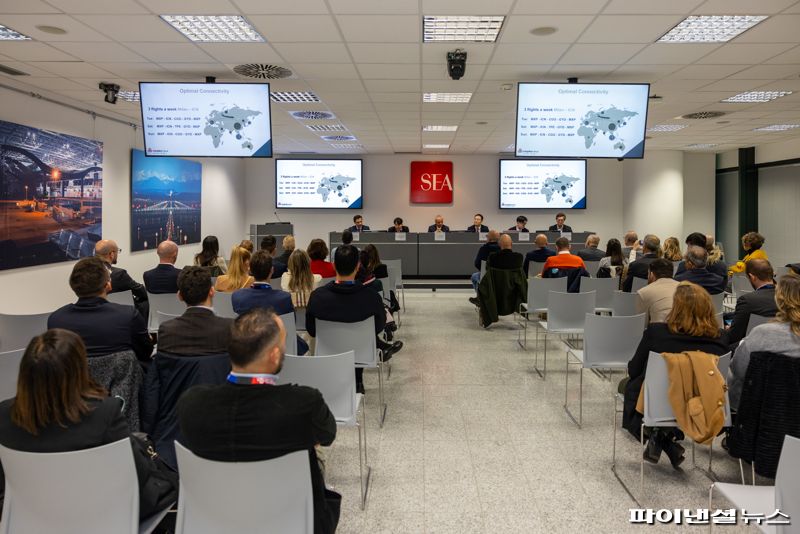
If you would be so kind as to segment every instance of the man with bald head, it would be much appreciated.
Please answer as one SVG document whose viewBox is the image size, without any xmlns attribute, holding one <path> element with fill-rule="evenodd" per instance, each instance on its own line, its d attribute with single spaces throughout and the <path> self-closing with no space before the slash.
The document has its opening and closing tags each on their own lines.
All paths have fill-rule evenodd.
<svg viewBox="0 0 800 534">
<path fill-rule="evenodd" d="M 444 219 L 442 215 L 436 215 L 434 220 L 434 224 L 428 227 L 428 232 L 449 232 L 450 230 L 448 226 L 444 224 Z"/>
<path fill-rule="evenodd" d="M 126 270 L 115 266 L 121 251 L 115 241 L 111 240 L 99 240 L 95 246 L 95 256 L 101 259 L 110 273 L 111 285 L 111 289 L 110 293 L 122 292 L 130 290 L 133 296 L 134 304 L 141 315 L 147 319 L 149 312 L 147 293 L 144 285 L 132 279 Z"/>
<path fill-rule="evenodd" d="M 487 234 L 487 242 L 480 247 L 477 253 L 474 261 L 474 265 L 477 270 L 471 277 L 473 287 L 476 291 L 480 280 L 481 263 L 488 260 L 489 255 L 501 251 L 498 242 L 501 236 L 497 230 L 490 230 Z"/>
<path fill-rule="evenodd" d="M 547 261 L 549 257 L 553 256 L 557 253 L 548 247 L 547 236 L 544 234 L 538 234 L 534 240 L 535 247 L 533 251 L 527 253 L 524 259 L 523 269 L 527 277 L 536 275 L 541 272 L 541 265 L 537 266 L 534 270 L 536 272 L 529 272 L 529 264 L 532 262 L 542 264 Z"/>
<path fill-rule="evenodd" d="M 509 234 L 503 234 L 499 239 L 500 252 L 490 255 L 487 261 L 487 269 L 490 267 L 498 269 L 517 269 L 522 268 L 524 259 L 522 254 L 513 251 L 513 240 Z"/>
<path fill-rule="evenodd" d="M 178 291 L 177 279 L 181 271 L 174 267 L 178 256 L 178 248 L 177 244 L 169 240 L 165 240 L 158 245 L 156 252 L 159 259 L 159 264 L 154 268 L 143 273 L 144 282 L 147 292 L 154 294 L 177 293 Z"/>
</svg>

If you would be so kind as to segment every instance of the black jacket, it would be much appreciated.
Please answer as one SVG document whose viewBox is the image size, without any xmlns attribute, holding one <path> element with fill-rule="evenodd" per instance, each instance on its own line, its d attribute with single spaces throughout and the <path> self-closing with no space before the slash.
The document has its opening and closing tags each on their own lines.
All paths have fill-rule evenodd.
<svg viewBox="0 0 800 534">
<path fill-rule="evenodd" d="M 385 327 L 386 316 L 381 298 L 374 290 L 358 282 L 350 284 L 338 284 L 334 281 L 316 289 L 311 294 L 306 311 L 306 330 L 313 338 L 316 334 L 315 319 L 348 323 L 360 322 L 371 316 L 375 318 L 375 330 L 378 335 Z"/>
<path fill-rule="evenodd" d="M 356 225 L 353 225 L 346 229 L 350 231 L 350 232 L 357 233 L 361 232 L 370 231 L 370 227 L 366 225 L 362 225 L 360 232 L 358 228 Z"/>
<path fill-rule="evenodd" d="M 525 254 L 523 269 L 527 278 L 538 273 L 529 273 L 529 264 L 532 262 L 545 264 L 543 263 L 547 261 L 547 258 L 556 255 L 556 251 L 546 247 L 544 248 L 538 248 Z"/>
<path fill-rule="evenodd" d="M 623 291 L 627 292 L 631 292 L 634 277 L 648 279 L 649 264 L 658 259 L 656 254 L 652 253 L 648 253 L 643 255 L 638 259 L 628 265 L 627 277 L 625 279 L 623 283 Z"/>
<path fill-rule="evenodd" d="M 573 231 L 571 227 L 565 224 L 562 226 L 561 230 L 559 230 L 557 225 L 554 224 L 549 227 L 548 232 L 553 232 L 572 233 L 572 230 Z"/>
<path fill-rule="evenodd" d="M 511 227 L 506 231 L 514 231 L 524 233 L 528 233 L 531 231 L 527 228 L 524 228 L 520 230 L 517 229 L 516 225 Z"/>
<path fill-rule="evenodd" d="M 216 316 L 212 311 L 201 307 L 188 307 L 181 316 L 167 321 L 160 324 L 158 334 L 158 350 L 169 354 L 185 356 L 203 356 L 227 353 L 231 327 L 233 319 Z"/>
<path fill-rule="evenodd" d="M 513 269 L 522 269 L 523 263 L 523 257 L 521 253 L 517 253 L 510 249 L 502 249 L 497 252 L 489 255 L 487 261 L 487 268 L 491 267 L 491 268 L 508 270 Z"/>
<path fill-rule="evenodd" d="M 600 261 L 605 255 L 605 251 L 601 250 L 597 248 L 584 248 L 584 249 L 577 250 L 575 254 L 585 261 Z"/>
<path fill-rule="evenodd" d="M 732 322 L 728 331 L 728 340 L 731 345 L 738 344 L 740 340 L 744 338 L 747 332 L 747 327 L 751 314 L 760 315 L 766 317 L 774 317 L 777 313 L 777 306 L 775 300 L 775 288 L 772 284 L 761 288 L 753 292 L 742 295 L 737 300 Z"/>
<path fill-rule="evenodd" d="M 145 286 L 147 292 L 154 294 L 165 294 L 178 292 L 177 280 L 181 270 L 176 268 L 170 264 L 159 264 L 154 268 L 143 273 L 143 278 Z"/>
<path fill-rule="evenodd" d="M 495 253 L 500 251 L 500 248 L 498 242 L 487 242 L 480 247 L 477 253 L 474 261 L 474 265 L 477 270 L 480 270 L 481 266 L 481 262 L 487 260 L 490 254 Z"/>
<path fill-rule="evenodd" d="M 319 391 L 309 387 L 293 385 L 240 385 L 227 383 L 216 386 L 194 386 L 178 400 L 177 414 L 184 445 L 198 456 L 211 460 L 227 462 L 244 462 L 270 459 L 305 449 L 308 453 L 314 498 L 314 534 L 327 534 L 335 531 L 336 523 L 329 516 L 324 495 L 324 482 L 316 457 L 315 444 L 330 445 L 336 437 L 336 422 Z"/>
<path fill-rule="evenodd" d="M 478 286 L 479 318 L 482 326 L 486 327 L 499 320 L 499 316 L 512 314 L 518 311 L 520 304 L 526 300 L 527 292 L 527 281 L 521 269 L 522 255 L 511 251 L 504 251 L 490 255 L 486 273 Z"/>
<path fill-rule="evenodd" d="M 695 283 L 701 286 L 707 290 L 709 294 L 714 295 L 724 292 L 727 282 L 727 278 L 713 273 L 706 268 L 690 269 L 673 277 L 678 281 L 687 281 Z"/>
<path fill-rule="evenodd" d="M 728 266 L 724 261 L 720 260 L 712 264 L 707 265 L 707 269 L 711 272 L 720 276 L 727 280 L 728 276 Z M 685 272 L 686 270 L 685 261 L 680 261 L 677 268 L 675 272 L 675 276 Z"/>
<path fill-rule="evenodd" d="M 436 232 L 436 225 L 430 225 L 427 231 L 430 232 Z M 441 231 L 444 232 L 449 232 L 450 230 L 448 226 L 446 225 L 442 225 Z"/>
<path fill-rule="evenodd" d="M 112 285 L 111 293 L 122 292 L 131 290 L 135 306 L 139 312 L 143 317 L 147 318 L 149 314 L 147 291 L 144 285 L 132 279 L 125 269 L 120 268 L 107 264 L 105 265 L 110 269 L 111 287 Z"/>
<path fill-rule="evenodd" d="M 140 361 L 150 361 L 153 345 L 147 329 L 146 321 L 134 307 L 109 302 L 103 297 L 78 298 L 76 303 L 63 306 L 51 314 L 47 324 L 47 328 L 61 328 L 72 331 L 81 336 L 86 347 L 88 357 L 102 356 L 125 351 L 132 350 Z"/>
<path fill-rule="evenodd" d="M 635 409 L 642 385 L 644 381 L 650 352 L 663 353 L 677 353 L 691 350 L 695 350 L 717 355 L 729 353 L 727 337 L 723 332 L 718 338 L 689 336 L 682 334 L 674 334 L 669 331 L 666 323 L 651 323 L 644 332 L 635 354 L 628 364 L 629 381 L 626 385 L 624 395 L 623 425 L 639 440 L 642 417 Z"/>
<path fill-rule="evenodd" d="M 391 227 L 389 227 L 387 231 L 392 233 L 396 233 L 397 231 L 395 227 L 393 226 Z M 402 226 L 401 231 L 404 232 L 408 233 L 410 231 L 408 226 Z"/>
<path fill-rule="evenodd" d="M 273 260 L 273 262 L 277 262 L 283 265 L 288 265 L 289 257 L 292 254 L 293 250 L 285 250 L 278 256 L 276 256 Z M 273 277 L 275 276 L 274 274 Z"/>
<path fill-rule="evenodd" d="M 489 228 L 485 225 L 481 224 L 479 232 L 484 233 L 488 232 Z M 468 232 L 476 233 L 476 228 L 473 224 L 466 229 L 467 233 Z"/>
</svg>

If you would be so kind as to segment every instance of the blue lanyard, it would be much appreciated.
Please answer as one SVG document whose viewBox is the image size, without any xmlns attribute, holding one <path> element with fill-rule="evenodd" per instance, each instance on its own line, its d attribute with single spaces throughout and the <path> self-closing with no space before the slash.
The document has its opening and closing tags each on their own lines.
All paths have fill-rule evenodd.
<svg viewBox="0 0 800 534">
<path fill-rule="evenodd" d="M 267 374 L 239 375 L 231 373 L 227 377 L 228 383 L 243 385 L 275 385 L 277 377 L 276 375 Z"/>
</svg>

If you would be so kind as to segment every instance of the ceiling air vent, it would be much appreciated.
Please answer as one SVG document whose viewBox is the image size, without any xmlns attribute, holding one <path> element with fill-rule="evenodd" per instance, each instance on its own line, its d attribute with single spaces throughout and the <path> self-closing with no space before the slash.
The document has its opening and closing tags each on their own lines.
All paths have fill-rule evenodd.
<svg viewBox="0 0 800 534">
<path fill-rule="evenodd" d="M 700 112 L 692 113 L 680 116 L 680 118 L 685 119 L 710 119 L 720 117 L 726 114 L 725 112 L 713 111 L 702 111 Z"/>
<path fill-rule="evenodd" d="M 319 111 L 293 111 L 289 114 L 296 119 L 307 120 L 332 120 L 336 118 L 334 114 L 329 112 Z"/>
<path fill-rule="evenodd" d="M 330 132 L 345 131 L 346 129 L 343 125 L 339 124 L 307 124 L 306 126 L 309 130 L 317 132 Z"/>
<path fill-rule="evenodd" d="M 279 79 L 288 78 L 293 75 L 292 71 L 284 67 L 266 64 L 250 63 L 238 65 L 233 68 L 234 72 L 243 77 L 261 79 Z"/>
<path fill-rule="evenodd" d="M 13 76 L 25 76 L 29 75 L 29 74 L 7 66 L 5 65 L 0 64 L 0 72 Z"/>
</svg>

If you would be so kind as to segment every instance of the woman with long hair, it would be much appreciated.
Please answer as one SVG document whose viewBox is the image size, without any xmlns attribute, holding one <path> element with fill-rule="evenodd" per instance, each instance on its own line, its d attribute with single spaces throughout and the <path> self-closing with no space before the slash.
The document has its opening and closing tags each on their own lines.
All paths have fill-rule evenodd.
<svg viewBox="0 0 800 534">
<path fill-rule="evenodd" d="M 680 243 L 676 237 L 668 237 L 664 242 L 663 253 L 663 257 L 668 260 L 672 262 L 678 262 L 682 260 L 683 256 L 680 247 Z"/>
<path fill-rule="evenodd" d="M 251 254 L 246 249 L 236 246 L 232 250 L 227 273 L 218 277 L 215 286 L 215 291 L 232 292 L 252 285 L 254 280 L 250 273 L 250 262 Z"/>
<path fill-rule="evenodd" d="M 311 269 L 314 274 L 318 274 L 323 278 L 332 278 L 336 276 L 336 272 L 333 263 L 326 260 L 329 250 L 324 240 L 317 238 L 311 241 L 308 246 L 307 252 L 311 261 Z"/>
<path fill-rule="evenodd" d="M 752 259 L 761 259 L 768 260 L 768 256 L 762 248 L 765 241 L 765 237 L 757 232 L 749 232 L 741 237 L 742 248 L 747 252 L 744 258 L 730 267 L 729 272 L 730 275 L 744 272 L 748 261 Z"/>
<path fill-rule="evenodd" d="M 645 331 L 635 354 L 628 364 L 629 379 L 624 388 L 623 426 L 639 440 L 641 428 L 642 415 L 636 411 L 636 405 L 644 382 L 649 353 L 679 353 L 685 351 L 699 351 L 716 355 L 726 354 L 729 350 L 726 337 L 721 330 L 717 321 L 715 307 L 707 291 L 699 285 L 684 281 L 677 286 L 673 300 L 673 306 L 664 323 L 651 323 Z M 667 454 L 673 467 L 677 468 L 683 460 L 684 449 L 678 442 L 683 436 L 670 429 L 649 429 L 648 445 L 643 454 L 645 460 L 657 463 L 662 450 Z"/>
<path fill-rule="evenodd" d="M 601 258 L 598 267 L 597 278 L 618 278 L 622 279 L 625 270 L 628 264 L 628 259 L 623 253 L 621 244 L 618 239 L 612 238 L 607 241 L 605 256 Z"/>
<path fill-rule="evenodd" d="M 194 260 L 195 265 L 209 268 L 212 277 L 218 276 L 227 272 L 227 266 L 224 258 L 219 255 L 219 243 L 216 236 L 210 235 L 205 237 L 202 243 L 202 251 L 195 255 Z"/>
<path fill-rule="evenodd" d="M 239 247 L 243 248 L 252 254 L 254 251 L 254 243 L 250 240 L 249 239 L 245 239 L 240 242 Z"/>
<path fill-rule="evenodd" d="M 290 255 L 288 261 L 288 269 L 281 277 L 281 287 L 290 293 L 295 309 L 306 307 L 311 293 L 318 285 L 322 279 L 321 275 L 313 273 L 311 269 L 311 261 L 306 251 L 299 249 L 295 249 Z"/>
</svg>

